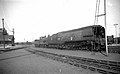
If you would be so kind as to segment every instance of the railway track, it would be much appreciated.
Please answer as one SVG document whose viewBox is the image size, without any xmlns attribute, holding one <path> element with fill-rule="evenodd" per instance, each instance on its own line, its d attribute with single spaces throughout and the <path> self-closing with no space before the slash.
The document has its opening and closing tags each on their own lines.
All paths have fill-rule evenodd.
<svg viewBox="0 0 120 74">
<path fill-rule="evenodd" d="M 88 69 L 88 70 L 97 72 L 103 74 L 120 74 L 120 62 L 110 61 L 103 60 L 99 60 L 88 58 L 74 56 L 64 55 L 52 53 L 38 50 L 33 49 L 29 48 L 26 49 L 26 50 L 32 53 L 43 56 L 44 57 L 49 58 L 53 60 L 58 61 L 60 62 L 69 64 L 79 68 L 80 67 L 84 69 Z"/>
</svg>

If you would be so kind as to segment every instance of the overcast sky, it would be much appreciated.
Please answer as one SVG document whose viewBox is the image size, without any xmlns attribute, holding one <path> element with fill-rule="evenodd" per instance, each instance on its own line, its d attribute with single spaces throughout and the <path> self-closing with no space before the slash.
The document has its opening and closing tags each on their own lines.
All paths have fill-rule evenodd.
<svg viewBox="0 0 120 74">
<path fill-rule="evenodd" d="M 16 42 L 29 41 L 34 41 L 32 40 L 37 39 L 41 36 L 44 36 L 49 34 L 51 35 L 58 32 L 74 29 L 79 28 L 86 26 L 93 25 L 94 23 L 95 14 L 96 0 L 0 0 L 0 19 L 2 19 L 4 17 L 6 23 L 12 31 L 12 28 L 16 29 L 15 30 L 15 40 Z M 107 0 L 107 35 L 115 35 L 115 28 L 114 24 L 119 24 L 120 26 L 120 0 Z M 100 17 L 99 20 L 98 24 L 104 26 L 104 21 L 103 23 L 104 17 Z M 100 14 L 103 14 L 103 0 L 101 0 L 100 10 Z M 2 27 L 2 21 L 0 21 L 0 27 Z M 13 33 L 8 31 L 9 35 Z"/>
</svg>

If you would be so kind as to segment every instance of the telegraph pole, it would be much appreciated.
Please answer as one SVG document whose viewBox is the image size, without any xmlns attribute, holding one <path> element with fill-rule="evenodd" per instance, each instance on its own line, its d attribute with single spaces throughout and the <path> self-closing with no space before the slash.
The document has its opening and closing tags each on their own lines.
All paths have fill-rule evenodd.
<svg viewBox="0 0 120 74">
<path fill-rule="evenodd" d="M 96 14 L 95 14 L 95 21 L 94 21 L 94 24 L 96 24 L 96 19 L 98 23 L 98 17 L 104 16 L 104 24 L 105 24 L 105 45 L 106 45 L 106 55 L 108 56 L 108 45 L 107 45 L 107 25 L 106 24 L 108 24 L 106 23 L 106 0 L 104 0 L 104 14 L 97 15 L 97 13 L 99 13 L 99 5 L 100 5 L 100 0 L 97 1 L 98 2 L 98 6 L 97 6 L 97 4 L 96 4 L 96 8 L 98 7 L 98 10 L 96 9 Z M 99 2 L 98 1 L 99 1 Z M 97 11 L 98 11 L 98 12 Z"/>
<path fill-rule="evenodd" d="M 14 27 L 13 29 L 13 37 L 14 35 Z"/>
<path fill-rule="evenodd" d="M 105 28 L 105 37 L 106 49 L 106 53 L 108 57 L 108 47 L 107 42 L 108 44 L 107 39 L 107 31 L 106 18 L 106 0 L 104 0 L 104 16 Z"/>
<path fill-rule="evenodd" d="M 4 26 L 4 18 L 2 18 L 3 30 L 3 38 L 4 50 L 5 48 L 5 40 L 4 29 L 5 29 Z"/>
</svg>

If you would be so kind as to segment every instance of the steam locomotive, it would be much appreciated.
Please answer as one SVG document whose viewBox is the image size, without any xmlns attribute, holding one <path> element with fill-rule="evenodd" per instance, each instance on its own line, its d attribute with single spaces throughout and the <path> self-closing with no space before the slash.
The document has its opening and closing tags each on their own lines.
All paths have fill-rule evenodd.
<svg viewBox="0 0 120 74">
<path fill-rule="evenodd" d="M 51 35 L 53 36 L 44 37 L 40 37 L 40 39 L 35 41 L 35 47 L 50 48 L 62 49 L 75 50 L 86 50 L 90 51 L 93 50 L 97 51 L 101 50 L 104 51 L 105 49 L 105 31 L 104 27 L 103 27 L 100 25 L 91 25 L 93 26 L 88 26 L 80 28 L 67 31 L 59 32 L 55 34 Z"/>
</svg>

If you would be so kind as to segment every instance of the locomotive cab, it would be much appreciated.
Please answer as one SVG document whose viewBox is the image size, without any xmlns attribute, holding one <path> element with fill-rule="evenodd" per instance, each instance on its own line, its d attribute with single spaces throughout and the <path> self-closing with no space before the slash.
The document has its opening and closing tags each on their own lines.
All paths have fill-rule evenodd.
<svg viewBox="0 0 120 74">
<path fill-rule="evenodd" d="M 105 31 L 104 27 L 100 26 L 96 26 L 94 27 L 93 28 L 94 34 L 96 37 L 97 38 L 105 38 Z"/>
<path fill-rule="evenodd" d="M 95 39 L 95 47 L 97 47 L 96 49 L 98 50 L 101 50 L 104 51 L 105 50 L 105 29 L 104 29 L 105 28 L 99 25 L 98 26 L 94 26 L 93 29 L 94 32 L 93 33 L 94 33 L 94 39 Z M 98 48 L 99 47 L 99 48 Z"/>
</svg>

